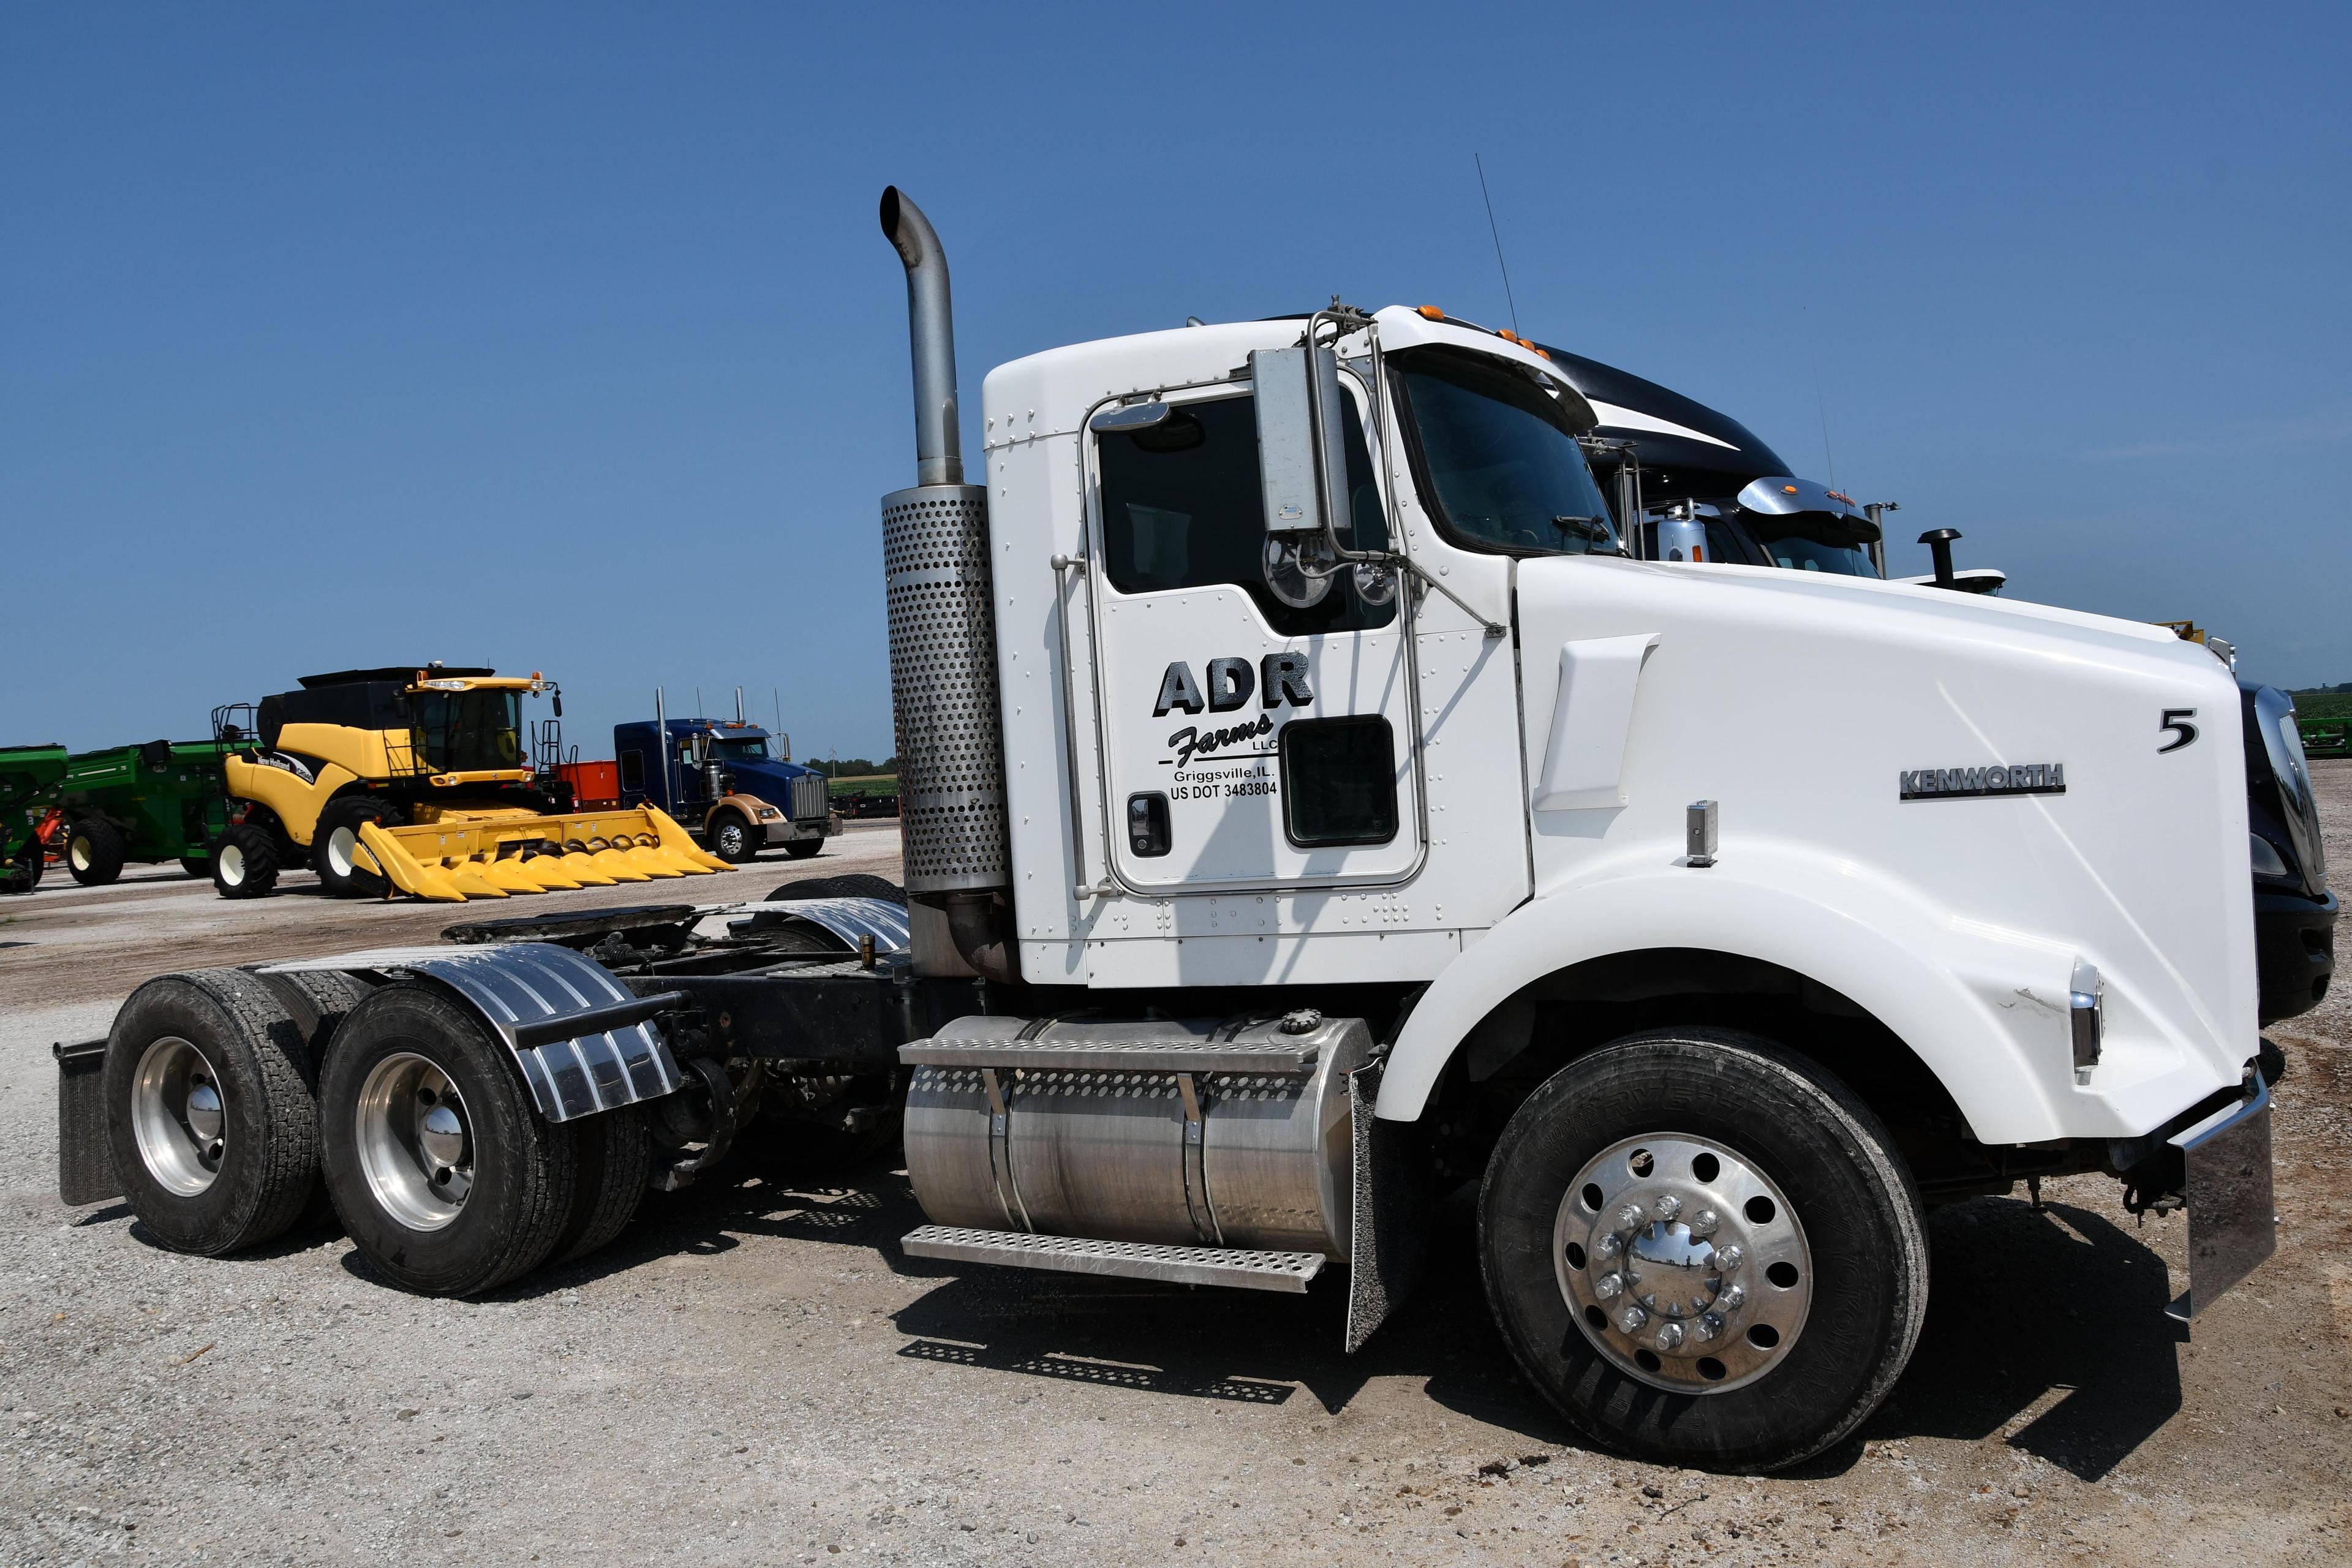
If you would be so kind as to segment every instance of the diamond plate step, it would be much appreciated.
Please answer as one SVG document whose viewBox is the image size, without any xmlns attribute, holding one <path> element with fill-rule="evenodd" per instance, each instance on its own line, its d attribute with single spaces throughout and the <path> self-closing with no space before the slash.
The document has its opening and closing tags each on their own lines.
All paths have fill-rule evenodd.
<svg viewBox="0 0 2352 1568">
<path fill-rule="evenodd" d="M 1303 1293 L 1327 1260 L 1318 1254 L 1133 1243 L 925 1225 L 908 1234 L 901 1243 L 907 1255 L 954 1261 L 1160 1280 L 1167 1282 Z"/>
<path fill-rule="evenodd" d="M 1099 1038 L 961 1041 L 943 1036 L 901 1045 L 898 1057 L 905 1065 L 1078 1071 L 1303 1075 L 1314 1068 L 1320 1044 L 1288 1040 L 1196 1042 L 1103 1040 Z"/>
</svg>

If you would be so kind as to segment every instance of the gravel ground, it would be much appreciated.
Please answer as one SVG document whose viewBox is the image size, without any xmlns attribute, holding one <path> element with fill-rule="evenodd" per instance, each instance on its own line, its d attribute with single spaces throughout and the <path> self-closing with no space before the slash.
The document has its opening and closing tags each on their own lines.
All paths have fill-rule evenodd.
<svg viewBox="0 0 2352 1568">
<path fill-rule="evenodd" d="M 1933 1217 L 1935 1298 L 1911 1372 L 1861 1437 L 1801 1472 L 1761 1481 L 1652 1468 L 1581 1449 L 1517 1380 L 1480 1300 L 1465 1200 L 1449 1205 L 1427 1285 L 1359 1357 L 1342 1356 L 1338 1296 L 1265 1297 L 956 1268 L 903 1258 L 895 1240 L 920 1220 L 902 1176 L 885 1163 L 816 1190 L 756 1173 L 652 1200 L 609 1251 L 478 1304 L 417 1300 L 374 1283 L 341 1237 L 315 1230 L 234 1260 L 185 1259 L 150 1246 L 121 1205 L 68 1212 L 55 1202 L 52 1040 L 99 1034 L 131 985 L 163 970 L 429 937 L 449 910 L 285 897 L 233 906 L 179 879 L 142 878 L 106 892 L 46 891 L 0 908 L 0 1561 L 690 1561 L 717 1563 L 1137 1562 L 1664 1563 L 1711 1561 L 2347 1563 L 2352 1520 L 2352 1024 L 2343 997 L 2275 1032 L 2292 1065 L 2277 1100 L 2281 1254 L 2179 1339 L 2159 1310 L 2182 1284 L 2182 1220 L 2133 1224 L 2105 1178 L 2052 1183 L 2040 1214 L 2021 1199 L 1977 1199 Z M 691 897 L 741 896 L 798 875 L 896 868 L 896 833 L 861 824 L 812 863 L 771 861 Z M 2333 858 L 2352 868 L 2352 763 L 2318 764 Z M 646 901 L 604 890 L 529 900 L 529 909 Z"/>
</svg>

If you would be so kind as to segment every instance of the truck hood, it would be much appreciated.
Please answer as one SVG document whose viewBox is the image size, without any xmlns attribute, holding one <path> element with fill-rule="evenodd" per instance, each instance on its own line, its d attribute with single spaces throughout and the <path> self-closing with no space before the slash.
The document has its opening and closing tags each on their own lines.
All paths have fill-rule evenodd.
<svg viewBox="0 0 2352 1568">
<path fill-rule="evenodd" d="M 1819 868 L 1823 899 L 1866 885 L 1924 945 L 2012 953 L 1973 979 L 1991 1017 L 2019 1007 L 2018 993 L 2044 996 L 2077 959 L 2096 966 L 2105 989 L 2108 1039 L 2095 1089 L 2125 1123 L 2194 1082 L 2231 1083 L 2258 1044 L 2244 763 L 2235 681 L 2212 654 L 2158 627 L 2064 609 L 1878 582 L 1739 566 L 1681 565 L 1588 557 L 1520 562 L 1516 576 L 1537 893 L 1550 896 L 1680 854 L 1688 803 L 1717 800 L 1724 868 L 1736 873 L 1744 851 Z M 1647 638 L 1633 683 L 1613 796 L 1559 796 L 1545 810 L 1540 782 L 1576 649 L 1615 638 Z M 2062 1058 L 2052 1062 L 2053 1103 L 2076 1093 Z M 1583 715 L 1587 687 L 1579 687 L 1567 713 Z"/>
</svg>

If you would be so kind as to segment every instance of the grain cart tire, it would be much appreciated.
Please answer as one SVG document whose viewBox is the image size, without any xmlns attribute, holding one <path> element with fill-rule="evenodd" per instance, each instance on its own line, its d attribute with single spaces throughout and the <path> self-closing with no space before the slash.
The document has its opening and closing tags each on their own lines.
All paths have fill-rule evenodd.
<svg viewBox="0 0 2352 1568">
<path fill-rule="evenodd" d="M 184 875 L 199 879 L 210 879 L 214 863 L 209 856 L 200 857 L 184 857 L 179 858 L 178 863 Z"/>
<path fill-rule="evenodd" d="M 1766 1040 L 1731 1031 L 1683 1027 L 1627 1037 L 1570 1064 L 1540 1086 L 1506 1125 L 1479 1195 L 1481 1261 L 1490 1304 L 1521 1368 L 1573 1425 L 1601 1446 L 1654 1463 L 1753 1473 L 1790 1466 L 1842 1440 L 1879 1405 L 1903 1370 L 1917 1339 L 1928 1289 L 1928 1257 L 1921 1201 L 1882 1123 L 1851 1091 L 1814 1064 Z"/>
<path fill-rule="evenodd" d="M 102 1070 L 110 1154 L 129 1204 L 150 1232 L 175 1251 L 217 1256 L 270 1240 L 301 1216 L 318 1177 L 318 1131 L 309 1061 L 300 1029 L 273 991 L 257 976 L 229 968 L 169 974 L 146 983 L 124 1004 L 112 1025 Z"/>
<path fill-rule="evenodd" d="M 821 837 L 790 842 L 783 847 L 788 857 L 794 859 L 804 859 L 815 857 L 822 849 L 824 841 Z"/>
<path fill-rule="evenodd" d="M 613 1241 L 635 1216 L 647 1186 L 652 1166 L 652 1147 L 645 1106 L 638 1104 L 621 1107 L 580 1121 L 577 1125 L 577 1183 L 569 1222 L 556 1243 L 550 1261 L 560 1264 L 589 1256 Z"/>
<path fill-rule="evenodd" d="M 323 1167 L 334 1208 L 354 1243 L 378 1272 L 402 1288 L 431 1295 L 470 1296 L 486 1293 L 536 1268 L 551 1255 L 570 1220 L 577 1185 L 577 1134 L 572 1123 L 547 1123 L 539 1117 L 509 1053 L 468 1006 L 428 982 L 398 982 L 382 987 L 346 1016 L 330 1050 L 320 1085 Z"/>
<path fill-rule="evenodd" d="M 217 893 L 226 899 L 247 899 L 265 897 L 274 889 L 280 866 L 277 840 L 261 826 L 249 823 L 230 826 L 214 845 L 211 873 Z"/>
<path fill-rule="evenodd" d="M 389 889 L 385 878 L 360 868 L 353 858 L 360 847 L 359 830 L 362 824 L 371 822 L 390 826 L 397 818 L 383 802 L 349 796 L 331 802 L 320 813 L 313 831 L 310 859 L 323 889 L 330 897 L 383 897 Z"/>
<path fill-rule="evenodd" d="M 73 822 L 67 834 L 67 860 L 70 876 L 82 886 L 103 886 L 118 879 L 124 864 L 126 847 L 122 833 L 111 823 L 100 818 L 87 818 Z"/>
<path fill-rule="evenodd" d="M 708 836 L 711 853 L 731 864 L 741 864 L 754 858 L 764 843 L 764 834 L 748 815 L 730 808 L 716 815 L 710 826 Z"/>
</svg>

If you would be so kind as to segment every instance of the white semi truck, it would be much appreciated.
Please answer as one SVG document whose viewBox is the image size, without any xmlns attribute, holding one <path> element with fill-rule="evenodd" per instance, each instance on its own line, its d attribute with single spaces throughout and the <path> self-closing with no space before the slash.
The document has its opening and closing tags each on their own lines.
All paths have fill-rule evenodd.
<svg viewBox="0 0 2352 1568">
<path fill-rule="evenodd" d="M 426 1292 L 478 1293 L 610 1238 L 648 1185 L 677 1185 L 753 1138 L 850 1157 L 902 1126 L 908 1174 L 928 1217 L 905 1251 L 967 1262 L 1289 1291 L 1332 1275 L 1353 1349 L 1411 1286 L 1440 1193 L 1477 1183 L 1477 1244 L 1494 1317 L 1530 1381 L 1597 1443 L 1656 1460 L 1741 1470 L 1788 1465 L 1849 1435 L 1901 1375 L 1927 1300 L 1927 1206 L 2062 1172 L 2111 1172 L 2132 1206 L 2189 1206 L 2192 1315 L 2272 1250 L 2267 1065 L 2259 1037 L 2238 691 L 2212 656 L 2154 626 L 1848 577 L 1628 559 L 1579 445 L 1594 412 L 1545 354 L 1423 307 L 1182 329 L 1063 347 L 998 367 L 983 388 L 984 483 L 965 481 L 945 260 L 932 226 L 894 189 L 880 216 L 908 271 L 919 481 L 882 503 L 907 888 L 793 885 L 709 937 L 716 910 L 683 905 L 457 926 L 449 944 L 164 976 L 133 994 L 104 1042 L 61 1049 L 61 1186 L 69 1203 L 122 1193 L 156 1237 L 196 1253 L 247 1247 L 293 1223 L 320 1182 L 356 1245 L 390 1281 Z"/>
</svg>

